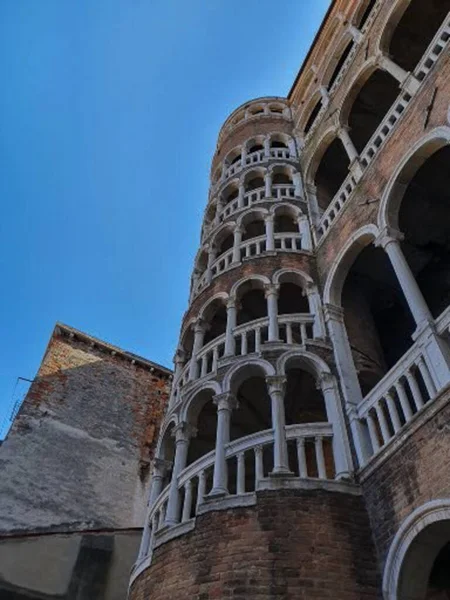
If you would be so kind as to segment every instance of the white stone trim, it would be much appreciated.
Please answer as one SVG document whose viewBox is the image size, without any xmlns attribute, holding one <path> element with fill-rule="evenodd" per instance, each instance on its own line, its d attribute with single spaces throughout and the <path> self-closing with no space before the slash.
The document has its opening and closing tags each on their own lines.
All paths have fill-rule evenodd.
<svg viewBox="0 0 450 600">
<path fill-rule="evenodd" d="M 235 359 L 233 366 L 226 374 L 223 380 L 222 386 L 224 392 L 232 391 L 232 383 L 235 376 L 239 371 L 246 369 L 251 369 L 251 367 L 258 367 L 263 370 L 265 376 L 275 376 L 276 372 L 275 367 L 269 362 L 261 358 L 251 358 L 247 355 Z"/>
<path fill-rule="evenodd" d="M 419 534 L 428 526 L 439 521 L 450 520 L 450 498 L 445 498 L 431 501 L 414 510 L 403 522 L 396 534 L 391 544 L 385 565 L 383 577 L 383 596 L 385 600 L 403 600 L 398 598 L 398 588 L 400 580 L 401 569 L 403 567 L 406 554 L 412 543 Z"/>
</svg>

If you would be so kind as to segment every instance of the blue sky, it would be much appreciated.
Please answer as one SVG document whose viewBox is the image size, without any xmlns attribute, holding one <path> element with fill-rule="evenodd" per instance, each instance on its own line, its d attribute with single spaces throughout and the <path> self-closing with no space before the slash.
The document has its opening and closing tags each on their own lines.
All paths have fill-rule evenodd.
<svg viewBox="0 0 450 600">
<path fill-rule="evenodd" d="M 170 367 L 181 318 L 186 307 L 190 273 L 198 244 L 202 213 L 207 197 L 209 168 L 219 128 L 229 113 L 246 100 L 263 95 L 286 95 L 328 7 L 329 0 L 79 0 L 1 0 L 0 9 L 0 193 L 4 215 L 0 222 L 0 272 L 2 287 L 0 302 L 0 422 L 9 411 L 16 377 L 34 378 L 54 324 L 58 320 Z"/>
</svg>

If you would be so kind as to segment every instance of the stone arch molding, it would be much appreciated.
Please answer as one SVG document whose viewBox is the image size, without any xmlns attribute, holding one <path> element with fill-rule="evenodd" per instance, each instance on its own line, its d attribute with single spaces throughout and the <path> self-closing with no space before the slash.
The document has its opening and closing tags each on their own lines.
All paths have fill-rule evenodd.
<svg viewBox="0 0 450 600">
<path fill-rule="evenodd" d="M 409 182 L 414 174 L 431 155 L 443 146 L 450 144 L 450 126 L 441 126 L 432 130 L 428 133 L 420 138 L 403 158 L 393 173 L 382 195 L 378 215 L 378 224 L 380 231 L 387 227 L 398 229 L 398 214 L 402 200 Z"/>
<path fill-rule="evenodd" d="M 292 350 L 281 355 L 278 359 L 276 365 L 276 370 L 278 375 L 282 376 L 286 376 L 286 365 L 290 359 L 299 359 L 305 366 L 305 370 L 311 373 L 315 378 L 317 383 L 322 376 L 328 377 L 332 376 L 330 368 L 325 361 L 318 356 L 310 352 L 302 350 Z"/>
<path fill-rule="evenodd" d="M 323 298 L 324 304 L 331 304 L 337 306 L 341 306 L 341 294 L 344 281 L 347 274 L 355 258 L 364 247 L 377 238 L 380 232 L 377 226 L 372 223 L 356 230 L 339 253 L 327 277 L 324 288 Z"/>
<path fill-rule="evenodd" d="M 230 392 L 232 389 L 233 380 L 238 376 L 241 371 L 249 371 L 256 368 L 262 370 L 265 374 L 265 376 L 275 376 L 276 372 L 275 368 L 271 363 L 264 359 L 260 358 L 254 358 L 250 360 L 246 357 L 243 357 L 237 361 L 231 369 L 225 375 L 222 386 L 223 388 L 223 392 Z"/>
<path fill-rule="evenodd" d="M 405 564 L 406 555 L 412 544 L 416 540 L 417 536 L 429 526 L 438 522 L 450 520 L 450 498 L 445 498 L 431 501 L 419 507 L 410 514 L 402 524 L 396 534 L 391 544 L 386 561 L 383 576 L 383 596 L 384 600 L 405 600 L 398 596 L 401 572 L 402 568 Z"/>
</svg>

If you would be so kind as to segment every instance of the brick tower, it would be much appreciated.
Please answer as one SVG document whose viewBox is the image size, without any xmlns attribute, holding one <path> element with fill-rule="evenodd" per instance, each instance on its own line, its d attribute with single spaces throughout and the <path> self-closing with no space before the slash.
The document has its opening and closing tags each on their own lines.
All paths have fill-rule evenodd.
<svg viewBox="0 0 450 600">
<path fill-rule="evenodd" d="M 189 306 L 182 323 L 170 403 L 159 435 L 145 530 L 130 586 L 130 600 L 232 598 L 236 600 L 310 598 L 417 600 L 450 597 L 450 443 L 448 431 L 450 368 L 449 336 L 450 262 L 450 112 L 450 0 L 334 0 L 287 98 L 268 97 L 250 101 L 233 112 L 221 129 L 212 165 L 210 191 L 192 276 Z"/>
</svg>

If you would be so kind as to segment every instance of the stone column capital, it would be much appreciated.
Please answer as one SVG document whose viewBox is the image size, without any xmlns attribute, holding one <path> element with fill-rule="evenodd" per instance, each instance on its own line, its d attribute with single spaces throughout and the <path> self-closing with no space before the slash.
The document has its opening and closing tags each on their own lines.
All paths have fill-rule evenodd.
<svg viewBox="0 0 450 600">
<path fill-rule="evenodd" d="M 238 408 L 238 402 L 234 394 L 230 392 L 224 392 L 226 393 L 219 394 L 213 397 L 213 402 L 217 407 L 218 412 L 222 410 L 229 411 L 231 412 L 233 409 Z"/>
<path fill-rule="evenodd" d="M 335 321 L 343 323 L 344 319 L 344 312 L 343 308 L 336 305 L 330 304 L 324 304 L 324 316 L 326 321 Z"/>
<path fill-rule="evenodd" d="M 276 217 L 272 214 L 270 213 L 266 215 L 265 216 L 264 218 L 265 222 L 273 222 L 275 218 Z"/>
<path fill-rule="evenodd" d="M 172 467 L 172 462 L 170 461 L 158 458 L 154 458 L 152 463 L 153 469 L 153 477 L 164 477 L 164 476 Z"/>
<path fill-rule="evenodd" d="M 280 376 L 276 375 L 274 376 L 267 376 L 265 379 L 268 388 L 269 396 L 273 393 L 284 394 L 286 384 L 287 380 L 286 376 Z"/>
<path fill-rule="evenodd" d="M 193 327 L 194 333 L 204 333 L 208 330 L 208 325 L 204 319 L 200 318 L 198 318 L 195 322 Z"/>
<path fill-rule="evenodd" d="M 320 373 L 320 375 L 316 383 L 316 388 L 324 392 L 335 389 L 335 379 L 332 374 L 327 372 Z"/>
<path fill-rule="evenodd" d="M 172 431 L 172 435 L 175 439 L 176 444 L 188 442 L 190 439 L 196 437 L 197 433 L 197 429 L 189 423 L 184 420 L 174 427 Z"/>
<path fill-rule="evenodd" d="M 395 242 L 398 243 L 404 239 L 404 235 L 399 231 L 393 228 L 389 227 L 385 227 L 380 233 L 374 241 L 374 245 L 377 247 L 380 247 L 384 249 L 391 243 Z"/>
<path fill-rule="evenodd" d="M 275 296 L 278 297 L 280 286 L 279 284 L 265 284 L 264 286 L 264 290 L 266 299 L 271 296 Z"/>
<path fill-rule="evenodd" d="M 183 348 L 179 347 L 176 351 L 174 356 L 173 361 L 175 364 L 184 363 L 184 362 L 186 358 L 186 353 Z"/>
</svg>

